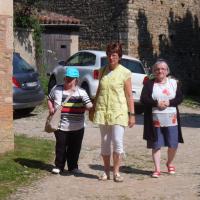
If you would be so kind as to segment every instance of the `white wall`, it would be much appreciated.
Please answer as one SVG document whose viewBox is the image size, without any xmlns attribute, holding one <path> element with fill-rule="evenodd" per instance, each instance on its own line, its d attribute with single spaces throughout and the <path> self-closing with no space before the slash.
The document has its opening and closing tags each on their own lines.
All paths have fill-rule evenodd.
<svg viewBox="0 0 200 200">
<path fill-rule="evenodd" d="M 16 28 L 18 29 L 14 30 L 14 51 L 20 53 L 21 56 L 35 68 L 36 68 L 35 51 L 34 40 L 33 42 L 32 33 L 33 31 L 20 28 Z"/>
</svg>

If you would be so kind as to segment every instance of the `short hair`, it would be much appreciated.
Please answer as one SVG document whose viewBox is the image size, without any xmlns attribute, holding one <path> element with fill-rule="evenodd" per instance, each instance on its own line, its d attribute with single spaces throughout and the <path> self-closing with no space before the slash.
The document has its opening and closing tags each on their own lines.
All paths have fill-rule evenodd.
<svg viewBox="0 0 200 200">
<path fill-rule="evenodd" d="M 165 63 L 167 67 L 168 74 L 170 74 L 170 69 L 168 63 L 165 59 L 159 58 L 159 60 L 158 58 L 152 67 L 152 71 L 154 74 L 155 69 L 157 66 L 158 65 L 161 63 Z"/>
<path fill-rule="evenodd" d="M 120 59 L 122 56 L 122 44 L 121 44 L 117 42 L 115 43 L 111 43 L 107 45 L 106 52 L 107 56 L 108 56 L 113 53 L 117 53 Z"/>
</svg>

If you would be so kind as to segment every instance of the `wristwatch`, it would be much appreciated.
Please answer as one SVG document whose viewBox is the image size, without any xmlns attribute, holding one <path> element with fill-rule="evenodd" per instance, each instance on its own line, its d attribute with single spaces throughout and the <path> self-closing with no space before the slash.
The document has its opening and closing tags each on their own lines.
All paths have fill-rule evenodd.
<svg viewBox="0 0 200 200">
<path fill-rule="evenodd" d="M 131 116 L 135 116 L 135 113 L 132 112 L 128 112 L 128 115 Z"/>
</svg>

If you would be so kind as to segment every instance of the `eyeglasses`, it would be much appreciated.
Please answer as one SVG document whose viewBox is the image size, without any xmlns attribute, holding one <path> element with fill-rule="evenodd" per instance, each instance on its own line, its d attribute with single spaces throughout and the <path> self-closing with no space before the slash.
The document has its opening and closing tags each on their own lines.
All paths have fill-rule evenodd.
<svg viewBox="0 0 200 200">
<path fill-rule="evenodd" d="M 111 57 L 116 58 L 120 56 L 116 53 L 112 53 L 107 55 L 109 57 Z"/>
<path fill-rule="evenodd" d="M 153 71 L 167 71 L 167 68 L 157 68 Z"/>
</svg>

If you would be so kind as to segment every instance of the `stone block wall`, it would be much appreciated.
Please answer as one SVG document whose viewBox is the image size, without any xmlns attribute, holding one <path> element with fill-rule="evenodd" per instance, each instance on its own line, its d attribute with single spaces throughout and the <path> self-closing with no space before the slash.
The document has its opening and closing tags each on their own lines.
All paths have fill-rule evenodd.
<svg viewBox="0 0 200 200">
<path fill-rule="evenodd" d="M 52 11 L 60 13 L 69 16 L 73 15 L 77 18 L 81 19 L 83 25 L 80 30 L 79 45 L 80 49 L 88 49 L 86 48 L 95 49 L 104 49 L 108 42 L 112 41 L 116 41 L 121 40 L 124 44 L 125 50 L 127 53 L 128 33 L 127 8 L 127 4 L 128 0 L 108 0 L 110 1 L 102 0 L 85 0 L 81 1 L 77 0 L 67 1 L 47 1 L 43 1 L 43 7 Z"/>
<path fill-rule="evenodd" d="M 10 150 L 14 150 L 14 144 L 13 125 L 13 121 L 12 98 L 12 66 L 13 44 L 13 2 L 12 0 L 8 0 L 5 5 L 4 0 L 0 0 L 0 6 L 1 4 L 0 11 L 0 124 L 1 122 L 0 129 L 0 154 Z"/>
<path fill-rule="evenodd" d="M 129 35 L 129 54 L 134 55 L 143 60 L 150 67 L 158 57 L 165 58 L 168 62 L 171 68 L 171 72 L 174 76 L 182 81 L 183 87 L 186 93 L 200 94 L 198 89 L 200 86 L 200 1 L 194 0 L 153 0 L 149 1 L 143 0 L 138 1 L 129 1 L 128 7 Z"/>
<path fill-rule="evenodd" d="M 72 15 L 82 20 L 83 27 L 80 30 L 80 41 L 79 45 L 80 49 L 105 49 L 105 47 L 109 41 L 121 41 L 124 45 L 124 53 L 134 56 L 142 60 L 147 66 L 151 66 L 159 56 L 168 60 L 172 74 L 182 81 L 185 91 L 189 92 L 189 88 L 193 88 L 193 93 L 198 93 L 200 85 L 200 19 L 200 0 L 108 0 L 61 0 L 57 1 L 51 0 L 42 0 L 43 8 L 67 15 Z"/>
</svg>

